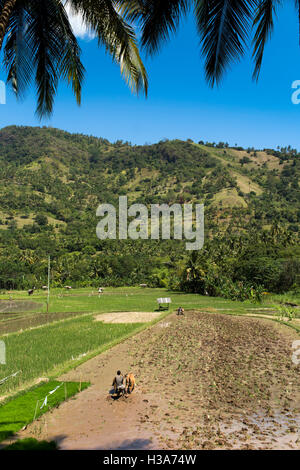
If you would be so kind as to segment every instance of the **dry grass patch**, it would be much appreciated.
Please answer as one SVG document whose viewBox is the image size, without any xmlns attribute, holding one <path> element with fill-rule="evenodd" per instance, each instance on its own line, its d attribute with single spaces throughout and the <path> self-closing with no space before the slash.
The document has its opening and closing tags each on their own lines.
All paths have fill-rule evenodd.
<svg viewBox="0 0 300 470">
<path fill-rule="evenodd" d="M 105 323 L 141 323 L 150 322 L 154 320 L 161 315 L 161 312 L 111 312 L 113 313 L 108 313 L 97 315 L 95 318 L 96 321 L 101 321 Z"/>
</svg>

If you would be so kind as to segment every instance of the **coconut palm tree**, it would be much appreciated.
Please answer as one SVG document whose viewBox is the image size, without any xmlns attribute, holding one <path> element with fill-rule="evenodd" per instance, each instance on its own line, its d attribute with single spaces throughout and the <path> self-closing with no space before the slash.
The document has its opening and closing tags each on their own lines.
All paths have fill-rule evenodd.
<svg viewBox="0 0 300 470">
<path fill-rule="evenodd" d="M 50 115 L 53 109 L 53 104 L 59 80 L 64 79 L 72 88 L 78 104 L 80 104 L 82 84 L 85 71 L 80 58 L 81 51 L 71 27 L 65 7 L 69 5 L 72 11 L 81 15 L 85 23 L 96 35 L 99 45 L 103 45 L 114 61 L 120 65 L 122 75 L 132 90 L 137 93 L 142 90 L 147 94 L 147 75 L 138 50 L 137 41 L 134 29 L 122 16 L 118 8 L 120 2 L 113 0 L 0 0 L 0 51 L 3 47 L 4 64 L 7 72 L 7 82 L 11 84 L 17 96 L 21 96 L 34 79 L 37 92 L 37 112 L 40 117 Z"/>
<path fill-rule="evenodd" d="M 281 2 L 280 0 L 165 0 L 161 1 L 153 0 L 120 0 L 122 14 L 129 20 L 139 22 L 142 35 L 141 42 L 146 51 L 151 54 L 157 52 L 163 42 L 169 40 L 170 34 L 176 32 L 182 17 L 186 15 L 192 7 L 193 9 L 201 44 L 201 51 L 205 60 L 205 70 L 207 82 L 212 86 L 220 81 L 226 71 L 233 62 L 241 58 L 248 43 L 252 41 L 254 65 L 253 78 L 257 80 L 260 72 L 265 45 L 273 30 L 273 19 Z M 295 0 L 295 4 L 300 20 L 300 0 Z"/>
</svg>

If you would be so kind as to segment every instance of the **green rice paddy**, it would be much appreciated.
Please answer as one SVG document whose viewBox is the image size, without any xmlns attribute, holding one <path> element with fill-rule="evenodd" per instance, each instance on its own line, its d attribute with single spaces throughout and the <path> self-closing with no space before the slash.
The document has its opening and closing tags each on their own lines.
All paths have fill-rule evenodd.
<svg viewBox="0 0 300 470">
<path fill-rule="evenodd" d="M 2 441 L 16 432 L 52 408 L 56 407 L 62 402 L 88 387 L 90 383 L 84 382 L 80 383 L 74 382 L 67 382 L 49 381 L 19 396 L 13 400 L 1 406 L 0 407 L 0 441 Z M 46 395 L 47 397 L 47 405 L 42 406 Z M 59 387 L 54 393 L 50 394 L 48 393 L 54 390 Z"/>
</svg>

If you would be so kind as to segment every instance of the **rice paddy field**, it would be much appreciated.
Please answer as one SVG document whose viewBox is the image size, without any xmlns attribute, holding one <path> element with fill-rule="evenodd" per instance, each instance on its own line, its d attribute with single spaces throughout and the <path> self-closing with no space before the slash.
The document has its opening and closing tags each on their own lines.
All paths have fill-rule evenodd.
<svg viewBox="0 0 300 470">
<path fill-rule="evenodd" d="M 229 303 L 234 310 L 241 308 L 241 313 L 248 302 L 233 302 L 220 298 L 214 298 L 203 296 L 196 294 L 187 294 L 179 292 L 171 292 L 164 289 L 157 289 L 129 287 L 128 288 L 121 288 L 105 288 L 103 294 L 98 295 L 97 289 L 90 288 L 74 289 L 69 291 L 65 289 L 55 289 L 51 290 L 49 309 L 49 313 L 63 313 L 86 312 L 86 313 L 134 310 L 153 311 L 158 307 L 156 299 L 160 297 L 171 297 L 172 303 L 171 307 L 176 308 L 181 301 L 188 308 L 202 307 L 216 305 L 217 308 L 228 307 Z M 6 302 L 6 312 L 11 312 L 18 313 L 18 303 L 20 303 L 20 310 L 24 311 L 24 300 L 30 302 L 30 309 L 25 313 L 46 313 L 47 309 L 47 293 L 38 289 L 31 297 L 25 291 L 17 291 L 0 293 L 0 315 L 1 313 L 1 301 Z M 11 308 L 7 308 L 7 302 L 10 302 Z"/>
<path fill-rule="evenodd" d="M 47 293 L 38 289 L 30 298 L 25 291 L 4 292 L 0 294 L 0 341 L 5 345 L 6 363 L 0 364 L 0 401 L 20 390 L 32 386 L 41 376 L 54 378 L 59 374 L 70 369 L 161 319 L 165 315 L 182 305 L 187 311 L 196 309 L 209 313 L 222 313 L 234 315 L 262 315 L 276 318 L 276 298 L 271 298 L 262 304 L 254 304 L 249 301 L 243 302 L 232 301 L 224 299 L 177 292 L 170 292 L 165 289 L 135 288 L 106 288 L 100 296 L 95 288 L 69 289 L 51 289 L 49 307 L 47 313 Z M 158 312 L 157 297 L 170 297 L 172 301 L 169 311 L 163 311 L 155 319 L 148 322 L 135 320 L 135 322 L 113 323 L 101 322 L 101 314 L 116 312 Z M 290 324 L 300 329 L 299 320 L 295 318 Z M 10 378 L 1 383 L 6 377 Z M 18 372 L 16 376 L 9 376 Z"/>
<path fill-rule="evenodd" d="M 41 416 L 52 408 L 56 407 L 62 402 L 87 388 L 90 384 L 86 382 L 79 383 L 73 382 L 66 382 L 50 381 L 36 387 L 24 394 L 20 394 L 15 400 L 9 402 L 1 407 L 0 434 L 0 442 L 22 428 Z M 47 404 L 44 405 L 44 400 L 47 395 Z"/>
</svg>

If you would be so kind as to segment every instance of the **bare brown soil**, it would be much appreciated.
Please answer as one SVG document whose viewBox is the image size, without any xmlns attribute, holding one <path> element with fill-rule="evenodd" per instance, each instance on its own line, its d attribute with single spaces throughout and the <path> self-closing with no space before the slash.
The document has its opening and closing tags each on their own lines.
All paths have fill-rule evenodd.
<svg viewBox="0 0 300 470">
<path fill-rule="evenodd" d="M 96 321 L 102 321 L 105 323 L 140 323 L 149 322 L 155 319 L 162 314 L 160 312 L 114 312 L 110 313 L 106 313 L 98 315 L 95 318 Z"/>
<path fill-rule="evenodd" d="M 91 387 L 30 425 L 16 437 L 32 436 L 42 439 L 55 439 L 62 449 L 300 449 L 300 386 L 299 379 L 300 365 L 296 366 L 291 360 L 293 340 L 300 338 L 293 330 L 268 320 L 189 311 L 183 317 L 172 314 L 159 323 L 85 363 L 61 377 L 62 380 L 91 380 Z M 117 369 L 135 374 L 137 386 L 134 392 L 126 398 L 113 400 L 109 393 L 113 377 Z"/>
</svg>

